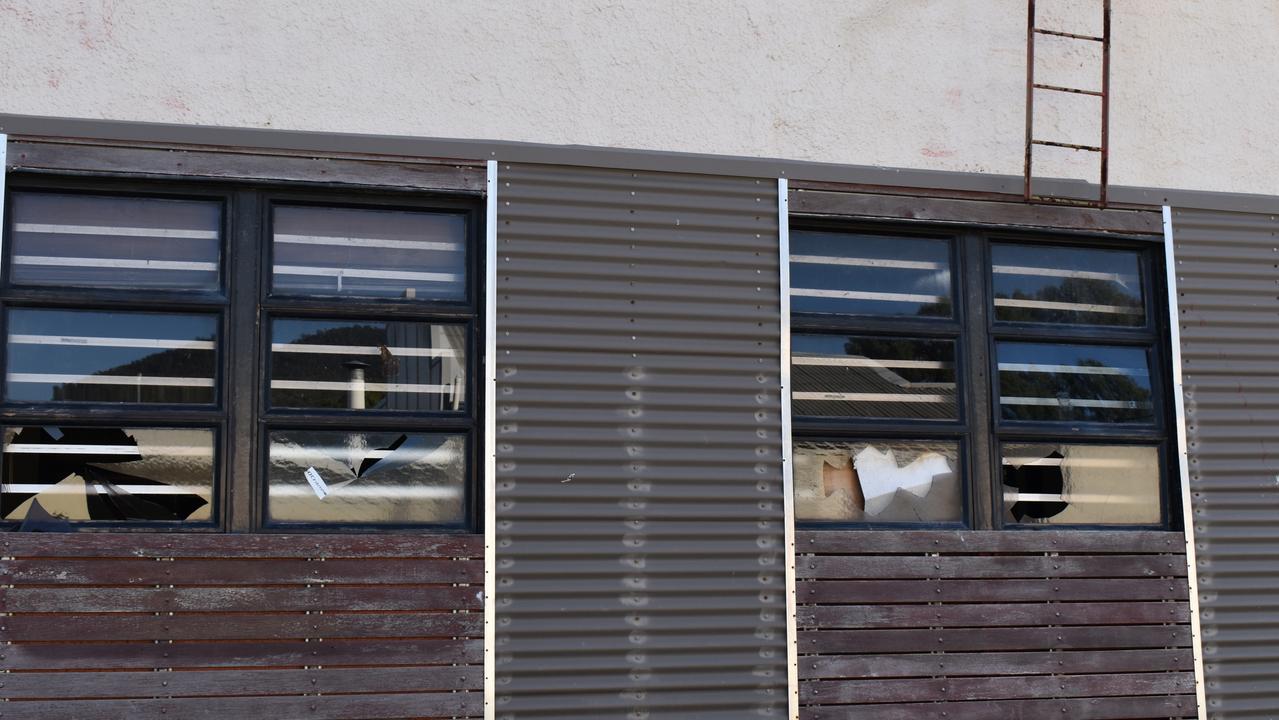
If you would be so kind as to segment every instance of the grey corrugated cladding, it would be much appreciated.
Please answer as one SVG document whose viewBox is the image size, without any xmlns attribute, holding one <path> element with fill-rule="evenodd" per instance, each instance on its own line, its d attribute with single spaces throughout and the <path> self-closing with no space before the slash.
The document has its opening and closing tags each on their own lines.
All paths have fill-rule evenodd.
<svg viewBox="0 0 1279 720">
<path fill-rule="evenodd" d="M 498 173 L 496 500 L 497 718 L 625 718 L 629 720 L 782 718 L 786 715 L 784 524 L 780 452 L 778 225 L 776 182 L 767 180 L 504 163 Z"/>
<path fill-rule="evenodd" d="M 1189 470 L 1198 561 L 1206 683 L 1209 717 L 1221 720 L 1267 719 L 1279 717 L 1279 547 L 1279 222 L 1275 215 L 1179 209 L 1173 215 L 1190 464 Z"/>
</svg>

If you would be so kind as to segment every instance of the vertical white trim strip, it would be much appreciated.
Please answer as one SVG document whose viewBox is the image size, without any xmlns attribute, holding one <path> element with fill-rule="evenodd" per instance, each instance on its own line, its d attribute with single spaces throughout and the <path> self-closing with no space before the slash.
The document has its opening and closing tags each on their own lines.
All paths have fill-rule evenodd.
<svg viewBox="0 0 1279 720">
<path fill-rule="evenodd" d="M 791 720 L 799 720 L 798 645 L 796 616 L 797 610 L 795 518 L 792 457 L 791 378 L 790 258 L 788 216 L 788 180 L 781 177 L 778 181 L 778 214 L 780 309 L 780 361 L 779 378 L 781 409 L 781 456 L 782 460 L 786 589 L 786 614 L 788 713 Z"/>
<path fill-rule="evenodd" d="M 7 173 L 7 134 L 0 132 L 0 268 L 3 268 L 4 256 L 3 240 L 5 225 L 5 219 L 4 214 L 6 202 L 6 187 L 5 180 Z"/>
<path fill-rule="evenodd" d="M 1192 639 L 1198 720 L 1207 720 L 1207 710 L 1200 613 L 1196 550 L 1194 534 L 1192 494 L 1190 485 L 1188 447 L 1181 350 L 1175 252 L 1171 208 L 1165 204 L 1162 209 L 1163 217 L 1166 281 L 1168 297 L 1169 327 L 1176 422 L 1182 509 L 1188 570 L 1189 599 L 1191 610 Z"/>
<path fill-rule="evenodd" d="M 495 658 L 496 636 L 495 599 L 496 535 L 495 501 L 497 358 L 496 342 L 497 330 L 497 208 L 498 170 L 497 161 L 487 161 L 485 244 L 485 327 L 484 376 L 485 383 L 483 451 L 484 461 L 484 654 L 484 720 L 495 720 Z"/>
</svg>

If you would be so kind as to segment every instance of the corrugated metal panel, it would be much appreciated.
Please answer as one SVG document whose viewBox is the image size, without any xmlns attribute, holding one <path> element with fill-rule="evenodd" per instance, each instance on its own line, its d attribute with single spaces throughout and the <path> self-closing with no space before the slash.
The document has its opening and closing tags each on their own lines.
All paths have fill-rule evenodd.
<svg viewBox="0 0 1279 720">
<path fill-rule="evenodd" d="M 778 223 L 776 181 L 504 163 L 498 171 L 498 210 L 496 718 L 626 718 L 630 720 L 784 718 L 787 704 L 783 496 L 780 460 Z"/>
<path fill-rule="evenodd" d="M 1185 389 L 1190 481 L 1198 562 L 1207 698 L 1210 719 L 1233 720 L 1279 718 L 1279 576 L 1279 222 L 1274 215 L 1181 209 L 1174 211 L 1173 222 Z"/>
</svg>

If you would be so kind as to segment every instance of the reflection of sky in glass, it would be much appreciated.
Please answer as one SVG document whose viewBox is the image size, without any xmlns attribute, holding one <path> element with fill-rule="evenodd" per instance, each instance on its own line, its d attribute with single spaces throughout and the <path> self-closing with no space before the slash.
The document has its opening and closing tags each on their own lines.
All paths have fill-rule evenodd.
<svg viewBox="0 0 1279 720">
<path fill-rule="evenodd" d="M 996 319 L 1006 321 L 1041 322 L 1138 326 L 1144 324 L 1140 259 L 1137 252 L 1100 249 L 992 244 L 992 276 Z"/>
<path fill-rule="evenodd" d="M 949 241 L 941 239 L 804 231 L 796 231 L 791 234 L 791 263 L 792 309 L 799 312 L 818 312 L 902 315 L 949 316 L 951 290 Z M 805 290 L 843 291 L 854 293 L 853 297 L 817 297 L 805 294 Z M 916 296 L 903 298 L 869 297 L 864 294 L 902 294 Z"/>
<path fill-rule="evenodd" d="M 19 401 L 50 402 L 212 403 L 218 319 L 215 315 L 182 315 L 157 313 L 12 309 L 8 314 L 6 399 Z"/>
<path fill-rule="evenodd" d="M 9 312 L 9 333 L 11 337 L 17 335 L 34 335 L 55 338 L 67 337 L 69 341 L 52 344 L 8 343 L 9 372 L 67 373 L 96 374 L 164 353 L 207 353 L 211 358 L 212 350 L 194 350 L 184 351 L 162 348 L 97 346 L 88 341 L 81 342 L 78 338 L 118 338 L 172 340 L 212 340 L 216 333 L 217 317 L 210 315 L 177 315 L 142 313 L 14 309 Z M 193 376 L 207 376 L 205 369 L 192 370 Z"/>
</svg>

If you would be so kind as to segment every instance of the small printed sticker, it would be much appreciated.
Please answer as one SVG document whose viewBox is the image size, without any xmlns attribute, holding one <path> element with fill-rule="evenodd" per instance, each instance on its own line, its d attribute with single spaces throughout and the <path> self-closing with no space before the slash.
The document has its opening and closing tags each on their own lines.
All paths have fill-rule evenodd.
<svg viewBox="0 0 1279 720">
<path fill-rule="evenodd" d="M 317 498 L 322 500 L 330 493 L 327 484 L 317 471 L 313 467 L 309 467 L 303 475 L 312 488 Z"/>
</svg>

